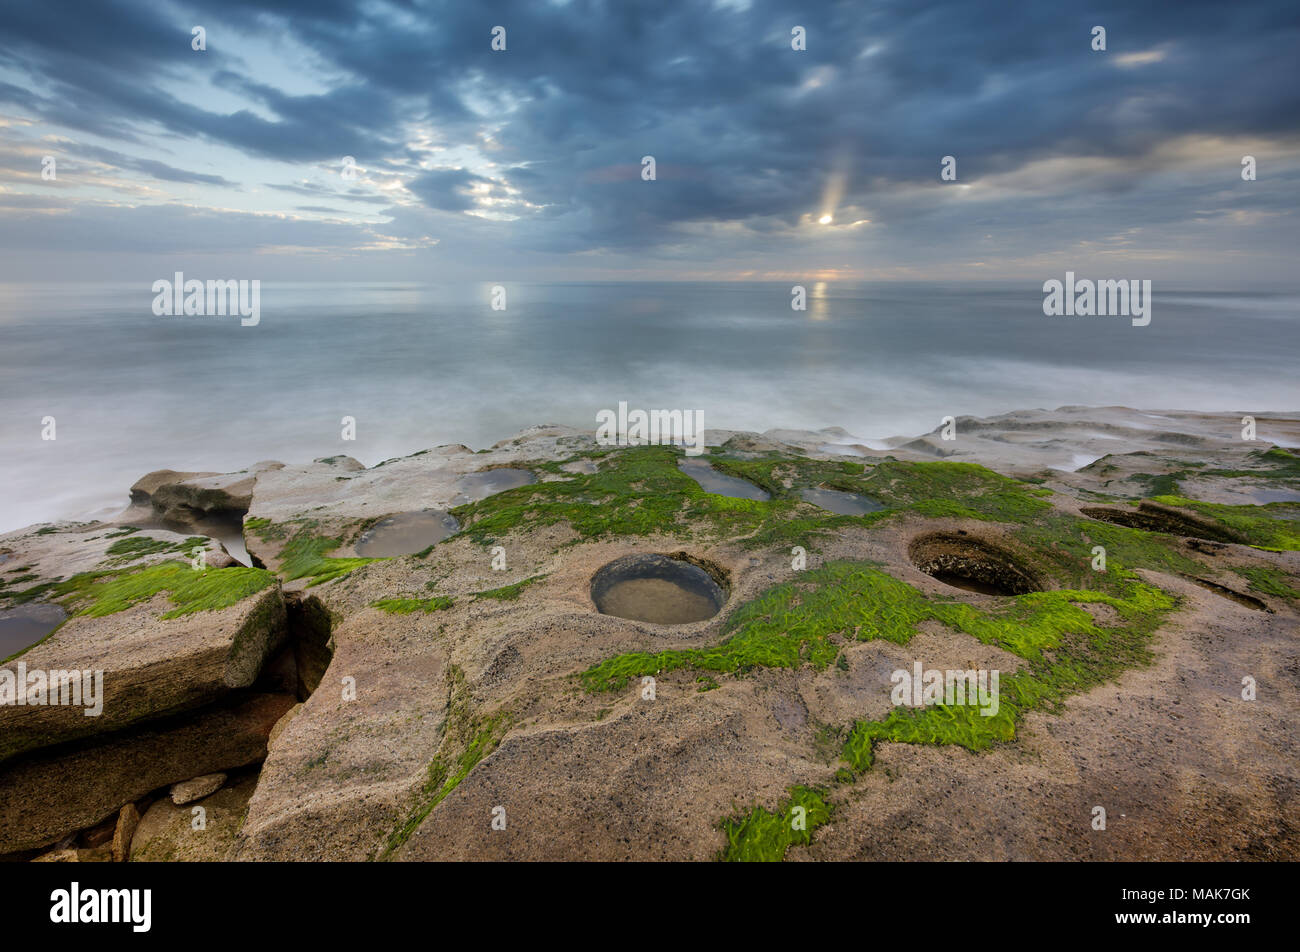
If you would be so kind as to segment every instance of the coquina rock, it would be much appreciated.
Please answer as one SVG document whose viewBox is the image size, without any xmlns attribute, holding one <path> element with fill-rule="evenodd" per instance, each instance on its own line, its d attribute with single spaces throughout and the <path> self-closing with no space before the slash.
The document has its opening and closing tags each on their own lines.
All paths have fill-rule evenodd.
<svg viewBox="0 0 1300 952">
<path fill-rule="evenodd" d="M 285 583 L 298 694 L 265 711 L 270 743 L 254 786 L 246 776 L 209 796 L 220 837 L 192 836 L 185 811 L 164 797 L 150 806 L 132 845 L 132 858 L 273 860 L 596 859 L 1117 859 L 1300 858 L 1295 666 L 1300 599 L 1300 504 L 1300 419 L 1258 415 L 1260 433 L 1281 446 L 1239 439 L 1239 416 L 1068 408 L 956 420 L 957 434 L 865 440 L 841 430 L 708 433 L 709 459 L 722 474 L 760 484 L 771 500 L 731 499 L 708 492 L 681 470 L 673 447 L 605 447 L 579 431 L 539 426 L 477 453 L 452 445 L 368 467 L 342 456 L 258 472 L 243 527 L 250 551 Z M 0 764 L 0 818 L 24 809 L 38 790 L 57 790 L 54 821 L 29 808 L 0 849 L 43 848 L 147 793 L 229 764 L 201 763 L 196 748 L 220 746 L 230 731 L 204 709 L 187 739 L 144 751 L 191 750 L 173 772 L 124 758 L 116 734 Z M 715 616 L 669 625 L 601 612 L 591 582 L 609 564 L 643 555 L 677 558 L 709 573 L 724 594 Z M 1002 714 L 953 719 L 899 707 L 891 686 L 919 663 L 927 670 L 1001 672 Z M 367 559 L 356 543 L 392 515 L 448 509 L 460 531 L 401 556 Z M 525 470 L 537 481 L 475 500 L 470 491 L 501 467 Z M 813 502 L 827 491 L 864 494 L 883 508 L 847 516 Z M 804 837 L 781 841 L 796 796 L 824 805 Z M 71 772 L 18 773 L 73 752 L 88 759 Z M 1092 836 L 1088 811 L 1105 801 L 1109 828 Z M 117 777 L 88 803 L 84 782 Z M 143 723 L 124 731 L 136 745 L 156 727 Z M 1243 674 L 1259 682 L 1258 697 L 1242 697 Z M 10 797 L 10 776 L 25 778 L 22 795 Z"/>
<path fill-rule="evenodd" d="M 159 522 L 183 525 L 197 524 L 207 520 L 238 519 L 248 510 L 257 476 L 254 471 L 229 474 L 201 473 L 179 473 L 168 469 L 148 474 L 131 487 L 130 493 L 132 505 L 150 507 Z M 280 464 L 260 464 L 269 467 Z"/>
<path fill-rule="evenodd" d="M 757 544 L 725 521 L 753 504 L 716 503 L 722 528 L 695 514 L 711 505 L 671 480 L 675 463 L 646 456 L 625 489 L 604 477 L 622 458 L 563 428 L 537 428 L 476 454 L 449 447 L 342 473 L 326 463 L 286 467 L 259 479 L 248 520 L 249 545 L 271 568 L 303 567 L 303 541 L 325 540 L 300 580 L 332 621 L 333 657 L 316 690 L 273 744 L 231 856 L 240 859 L 713 859 L 729 848 L 723 822 L 779 810 L 794 786 L 815 787 L 835 805 L 831 823 L 797 854 L 838 858 L 1149 858 L 1248 848 L 1300 857 L 1300 840 L 1284 824 L 1300 775 L 1286 756 L 1288 713 L 1300 698 L 1291 682 L 1223 720 L 1245 664 L 1277 674 L 1293 662 L 1296 606 L 1282 591 L 1300 577 L 1300 559 L 1174 501 L 1136 504 L 1183 479 L 1202 497 L 1241 505 L 1262 492 L 1296 492 L 1290 453 L 1240 442 L 1233 417 L 1073 408 L 959 420 L 956 444 L 939 434 L 868 444 L 842 431 L 708 434 L 717 456 L 767 475 L 795 519 L 825 519 L 828 513 L 798 503 L 802 487 L 878 492 L 890 511 L 876 519 L 839 521 L 807 551 L 807 572 L 851 562 L 893 593 L 878 610 L 858 595 L 845 600 L 843 625 L 808 615 L 807 600 L 823 581 L 792 568 L 791 539 Z M 1013 737 L 974 752 L 958 744 L 879 743 L 874 768 L 847 769 L 843 749 L 856 724 L 889 719 L 891 675 L 923 659 L 926 668 L 1000 670 L 1005 683 L 1027 668 L 1012 633 L 990 643 L 954 626 L 964 618 L 994 623 L 1015 606 L 1029 612 L 1046 595 L 1057 598 L 1071 638 L 1094 618 L 1100 644 L 1121 643 L 1126 619 L 1105 602 L 1071 602 L 1061 594 L 1081 587 L 1125 592 L 1122 578 L 1093 576 L 1090 561 L 1103 542 L 1117 563 L 1171 600 L 1148 644 L 1154 657 L 1178 660 L 1119 672 L 1118 685 L 1070 696 L 1063 711 L 1033 711 L 1017 720 Z M 716 618 L 668 627 L 600 614 L 591 600 L 591 579 L 600 568 L 627 555 L 684 551 L 727 577 L 727 601 Z M 795 650 L 787 662 L 738 656 L 735 669 L 699 667 L 691 651 L 719 652 L 740 625 L 763 621 L 755 606 L 785 583 L 807 586 L 771 612 L 776 643 L 829 623 L 822 664 Z M 394 512 L 448 507 L 463 530 L 419 554 L 367 562 L 353 559 L 363 528 Z M 573 479 L 572 496 L 515 490 L 499 505 L 456 507 L 459 480 L 494 467 L 530 468 L 542 483 Z M 1104 785 L 1141 824 L 1114 821 L 1106 839 L 1077 835 L 1077 809 Z M 1214 731 L 1245 767 L 1262 748 L 1270 777 L 1243 789 L 1199 738 Z M 910 598 L 937 613 L 885 638 L 877 633 Z M 625 659 L 636 675 L 608 687 L 583 677 L 608 659 Z M 1085 511 L 1102 505 L 1153 520 L 1135 534 Z M 1300 443 L 1300 421 L 1270 418 L 1270 438 Z M 1252 575 L 1291 581 L 1237 602 Z M 607 534 L 588 530 L 614 511 L 626 514 Z M 1183 823 L 1188 802 L 1205 818 L 1191 830 Z M 667 502 L 653 520 L 636 520 L 641 508 Z M 493 568 L 494 546 L 504 551 L 506 568 Z M 652 477 L 665 488 L 639 490 Z"/>
</svg>

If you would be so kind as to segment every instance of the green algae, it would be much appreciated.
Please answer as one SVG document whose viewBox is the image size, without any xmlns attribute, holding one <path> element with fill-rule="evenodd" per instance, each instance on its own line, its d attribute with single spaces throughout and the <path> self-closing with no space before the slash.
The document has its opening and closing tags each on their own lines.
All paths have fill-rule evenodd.
<svg viewBox="0 0 1300 952">
<path fill-rule="evenodd" d="M 683 668 L 741 674 L 758 667 L 793 668 L 808 664 L 820 670 L 837 661 L 843 640 L 883 639 L 899 644 L 908 643 L 922 621 L 935 620 L 1030 660 L 1041 660 L 1045 650 L 1058 649 L 1066 632 L 1093 630 L 1092 617 L 1076 602 L 1098 602 L 1122 610 L 1131 607 L 1126 600 L 1100 592 L 1069 590 L 1031 593 L 1013 598 L 1006 608 L 983 610 L 960 601 L 932 598 L 867 562 L 833 562 L 772 588 L 736 610 L 725 625 L 723 641 L 711 647 L 624 653 L 595 665 L 579 676 L 588 692 L 619 691 L 633 679 Z M 1151 595 L 1142 600 L 1142 610 L 1160 611 L 1170 606 L 1155 589 L 1139 586 Z"/>
<path fill-rule="evenodd" d="M 180 542 L 167 542 L 146 536 L 130 535 L 119 539 L 111 544 L 105 552 L 114 562 L 125 562 L 136 561 L 150 555 L 178 553 L 190 554 L 195 548 L 207 548 L 209 540 L 205 537 L 190 537 Z"/>
<path fill-rule="evenodd" d="M 861 476 L 865 470 L 864 464 L 848 461 L 827 461 L 771 454 L 754 459 L 741 459 L 720 453 L 705 457 L 717 472 L 743 479 L 760 487 L 775 498 L 798 499 L 798 489 L 824 485 L 830 488 L 840 488 L 838 483 Z M 793 483 L 789 488 L 784 484 L 787 478 Z M 846 486 L 857 485 L 850 482 Z"/>
<path fill-rule="evenodd" d="M 315 520 L 301 519 L 283 523 L 273 523 L 270 519 L 255 517 L 244 520 L 245 533 L 251 532 L 264 542 L 282 541 L 283 545 L 278 556 L 279 572 L 285 580 L 308 579 L 309 588 L 343 576 L 377 559 L 364 557 L 333 557 L 326 554 L 344 545 L 342 537 L 319 535 L 314 531 L 319 525 Z"/>
<path fill-rule="evenodd" d="M 343 539 L 336 537 L 324 537 L 313 534 L 309 528 L 303 528 L 285 543 L 278 556 L 280 572 L 286 580 L 309 578 L 308 588 L 334 580 L 376 560 L 372 558 L 358 557 L 336 558 L 325 554 L 343 545 Z"/>
<path fill-rule="evenodd" d="M 546 578 L 544 574 L 526 578 L 518 582 L 508 585 L 476 593 L 472 596 L 476 600 L 482 599 L 503 600 L 517 600 L 524 589 Z"/>
<path fill-rule="evenodd" d="M 272 524 L 272 519 L 261 517 L 251 517 L 245 519 L 243 523 L 243 528 L 246 533 L 250 531 L 266 541 L 270 536 L 270 532 Z"/>
<path fill-rule="evenodd" d="M 974 705 L 936 705 L 919 709 L 894 708 L 883 721 L 861 721 L 855 725 L 843 750 L 843 758 L 858 772 L 868 769 L 874 761 L 874 744 L 881 740 L 918 744 L 958 745 L 974 751 L 986 749 L 996 742 L 1014 740 L 1017 710 L 1002 697 L 997 712 L 987 717 Z"/>
<path fill-rule="evenodd" d="M 795 785 L 788 790 L 789 797 L 773 812 L 756 805 L 747 814 L 737 818 L 725 818 L 720 826 L 728 841 L 717 858 L 730 862 L 780 862 L 791 845 L 809 845 L 814 830 L 829 821 L 834 808 L 824 800 L 824 791 Z M 796 828 L 796 817 L 801 817 L 803 829 Z"/>
<path fill-rule="evenodd" d="M 0 591 L 0 601 L 4 601 L 4 607 L 12 607 L 28 603 L 44 596 L 51 592 L 57 584 L 57 579 L 40 583 L 24 590 L 12 591 Z M 28 581 L 33 577 L 28 576 Z"/>
<path fill-rule="evenodd" d="M 1149 497 L 1161 495 L 1176 495 L 1181 492 L 1180 479 L 1186 478 L 1187 472 L 1181 471 L 1177 473 L 1159 474 L 1152 474 L 1138 473 L 1131 476 L 1130 481 L 1138 484 L 1141 488 L 1143 496 Z"/>
<path fill-rule="evenodd" d="M 1169 537 L 1163 534 L 1094 520 L 1061 516 L 1048 518 L 1042 525 L 1027 527 L 1018 534 L 1037 549 L 1040 559 L 1051 563 L 1056 576 L 1072 580 L 1072 584 L 1081 585 L 1088 579 L 1088 587 L 1106 582 L 1097 576 L 1108 575 L 1113 578 L 1131 577 L 1130 566 L 1176 574 L 1187 574 L 1206 570 L 1204 564 L 1189 556 Z M 1106 550 L 1108 574 L 1091 571 L 1091 546 L 1100 545 Z M 1084 556 L 1069 540 L 1082 539 Z"/>
<path fill-rule="evenodd" d="M 1264 451 L 1256 451 L 1249 454 L 1249 459 L 1261 468 L 1250 469 L 1222 470 L 1217 469 L 1205 470 L 1203 475 L 1228 478 L 1254 477 L 1270 480 L 1293 480 L 1300 479 L 1300 456 L 1276 446 Z"/>
<path fill-rule="evenodd" d="M 450 512 L 462 524 L 462 533 L 481 543 L 490 543 L 516 528 L 545 526 L 567 521 L 580 537 L 588 539 L 614 535 L 637 536 L 660 532 L 689 535 L 692 523 L 705 522 L 734 536 L 754 529 L 762 522 L 769 504 L 709 495 L 675 465 L 679 452 L 669 446 L 644 446 L 585 456 L 602 463 L 594 474 L 576 474 L 570 479 L 542 482 L 506 490 L 476 502 L 455 508 Z"/>
<path fill-rule="evenodd" d="M 133 571 L 81 573 L 52 587 L 54 596 L 77 609 L 76 614 L 91 617 L 101 617 L 123 611 L 162 592 L 168 593 L 170 602 L 178 607 L 163 614 L 161 618 L 170 619 L 205 611 L 221 610 L 235 604 L 275 583 L 275 575 L 265 570 L 245 567 L 194 570 L 188 563 L 166 562 Z"/>
<path fill-rule="evenodd" d="M 1293 580 L 1291 576 L 1279 569 L 1268 567 L 1234 567 L 1233 571 L 1248 581 L 1250 589 L 1265 594 L 1291 600 L 1300 600 L 1300 591 L 1290 584 Z"/>
<path fill-rule="evenodd" d="M 426 599 L 410 598 L 396 598 L 382 599 L 372 602 L 370 606 L 378 608 L 388 613 L 403 615 L 418 612 L 427 614 L 451 608 L 454 604 L 454 599 L 440 595 Z"/>
<path fill-rule="evenodd" d="M 916 463 L 885 460 L 872 468 L 853 491 L 861 492 L 893 507 L 910 508 L 923 514 L 958 514 L 988 521 L 1022 522 L 1049 512 L 1052 505 L 1045 499 L 1053 493 L 1044 487 L 1030 485 L 994 472 L 978 464 L 959 462 L 936 462 Z M 958 511 L 953 513 L 946 511 L 948 507 Z"/>
<path fill-rule="evenodd" d="M 773 495 L 769 501 L 739 499 L 708 493 L 677 466 L 682 451 L 667 446 L 643 446 L 585 454 L 564 462 L 586 459 L 598 462 L 597 472 L 515 488 L 451 510 L 466 536 L 481 544 L 490 544 L 514 530 L 564 523 L 572 527 L 579 541 L 614 536 L 641 536 L 658 533 L 688 537 L 726 537 L 752 548 L 810 544 L 825 534 L 853 527 L 865 527 L 909 509 L 928 515 L 957 515 L 987 520 L 1020 521 L 1049 510 L 1048 490 L 1002 476 L 975 464 L 946 462 L 908 463 L 889 459 L 868 469 L 859 463 L 826 461 L 797 456 L 768 456 L 749 460 L 718 453 L 704 458 L 720 472 L 751 481 Z M 888 508 L 861 516 L 835 515 L 797 498 L 800 489 L 818 485 L 880 499 Z"/>
<path fill-rule="evenodd" d="M 1260 505 L 1229 505 L 1203 502 L 1179 496 L 1155 496 L 1153 501 L 1164 505 L 1187 509 L 1220 522 L 1255 547 L 1277 551 L 1300 551 L 1300 522 L 1283 518 L 1273 518 L 1274 513 L 1300 514 L 1300 504 L 1283 502 Z"/>
</svg>

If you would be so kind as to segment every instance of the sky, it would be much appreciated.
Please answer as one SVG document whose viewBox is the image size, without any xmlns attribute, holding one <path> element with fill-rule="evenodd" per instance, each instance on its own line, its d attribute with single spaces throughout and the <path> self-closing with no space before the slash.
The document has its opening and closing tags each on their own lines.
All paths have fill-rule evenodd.
<svg viewBox="0 0 1300 952">
<path fill-rule="evenodd" d="M 0 6 L 0 281 L 150 280 L 171 276 L 299 280 L 1043 280 L 1064 275 L 1152 279 L 1194 287 L 1296 287 L 1300 223 L 1300 6 L 1292 0 L 1121 2 L 766 2 L 762 0 L 523 0 L 498 3 L 312 0 L 263 6 L 242 0 L 55 3 Z M 941 178 L 944 156 L 955 158 L 955 181 Z M 1245 155 L 1255 157 L 1256 179 L 1242 179 Z M 655 179 L 643 178 L 643 157 L 654 157 Z M 505 50 L 493 50 L 494 27 L 503 27 Z M 1105 28 L 1105 50 L 1094 49 L 1096 26 Z M 797 26 L 807 48 L 791 48 Z"/>
</svg>

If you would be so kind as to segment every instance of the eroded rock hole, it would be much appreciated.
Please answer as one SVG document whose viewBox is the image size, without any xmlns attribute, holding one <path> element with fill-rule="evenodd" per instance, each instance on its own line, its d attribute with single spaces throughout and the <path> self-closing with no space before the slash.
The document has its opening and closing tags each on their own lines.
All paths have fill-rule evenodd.
<svg viewBox="0 0 1300 952">
<path fill-rule="evenodd" d="M 208 536 L 219 541 L 234 559 L 245 565 L 255 564 L 246 548 L 243 535 L 243 522 L 251 505 L 253 477 L 225 486 L 204 486 L 205 476 L 158 483 L 155 477 L 182 477 L 186 475 L 163 471 L 145 477 L 131 488 L 131 507 L 123 516 L 124 524 L 143 529 L 160 528 L 185 534 Z"/>
<path fill-rule="evenodd" d="M 1043 586 L 1032 572 L 1020 564 L 1009 552 L 987 541 L 964 534 L 950 533 L 936 533 L 914 539 L 909 548 L 909 556 L 919 570 L 950 586 L 983 594 L 1004 596 L 1017 595 L 1042 590 Z"/>
<path fill-rule="evenodd" d="M 725 604 L 727 596 L 725 574 L 716 566 L 683 553 L 670 555 L 648 554 L 626 556 L 609 563 L 596 572 L 591 582 L 591 598 L 598 611 L 607 615 L 665 625 L 683 624 L 705 620 L 717 614 Z"/>
<path fill-rule="evenodd" d="M 1241 541 L 1238 537 L 1228 529 L 1209 520 L 1149 501 L 1144 501 L 1135 509 L 1099 507 L 1085 507 L 1080 510 L 1082 514 L 1090 518 L 1127 527 L 1227 543 Z"/>
</svg>

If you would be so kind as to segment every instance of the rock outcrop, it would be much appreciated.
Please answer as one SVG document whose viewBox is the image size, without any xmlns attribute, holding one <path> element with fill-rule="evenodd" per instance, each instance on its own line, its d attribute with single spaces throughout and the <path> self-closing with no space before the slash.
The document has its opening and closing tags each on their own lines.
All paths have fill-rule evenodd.
<svg viewBox="0 0 1300 952">
<path fill-rule="evenodd" d="M 800 791 L 813 791 L 830 812 L 796 847 L 781 843 L 773 858 L 1119 859 L 1300 858 L 1300 765 L 1295 761 L 1300 570 L 1300 457 L 1300 419 L 1256 414 L 1262 443 L 1241 441 L 1238 416 L 1068 408 L 956 420 L 956 433 L 868 442 L 841 430 L 707 433 L 712 465 L 771 494 L 770 503 L 708 494 L 680 470 L 672 448 L 601 448 L 588 433 L 536 426 L 483 452 L 445 446 L 367 468 L 346 456 L 230 474 L 151 474 L 138 484 L 139 502 L 161 518 L 244 510 L 247 550 L 280 579 L 218 609 L 165 619 L 175 594 L 166 589 L 98 617 L 76 616 L 22 658 L 30 664 L 98 664 L 131 690 L 105 694 L 111 734 L 73 737 L 69 714 L 0 714 L 28 736 L 0 771 L 0 848 L 88 862 L 115 852 L 104 831 L 130 808 L 144 814 L 126 846 L 132 860 L 711 859 L 771 847 L 748 839 Z M 726 581 L 720 613 L 700 622 L 660 626 L 600 613 L 590 591 L 600 567 L 636 554 L 682 555 Z M 940 671 L 1000 671 L 1002 714 L 939 722 L 894 703 L 893 676 L 918 664 Z M 105 570 L 105 526 L 0 538 L 20 565 L 34 551 L 48 597 L 83 606 L 58 586 L 72 574 Z M 460 531 L 406 556 L 360 558 L 355 542 L 388 515 L 450 509 Z M 859 516 L 835 515 L 799 495 L 811 487 L 863 494 L 885 508 Z M 496 468 L 524 469 L 534 481 L 486 498 L 464 492 Z M 1088 836 L 1087 808 L 1104 801 L 1113 820 L 1105 837 Z M 1242 701 L 1243 672 L 1268 688 Z M 137 562 L 144 569 L 177 557 L 157 553 Z M 49 750 L 31 749 L 43 736 L 64 741 Z M 223 786 L 202 775 L 235 771 Z"/>
<path fill-rule="evenodd" d="M 123 534 L 56 531 L 43 534 L 10 534 L 4 538 L 38 587 L 47 586 L 46 596 L 61 600 L 72 615 L 45 639 L 3 667 L 15 673 L 39 671 L 42 679 L 57 679 L 62 671 L 71 675 L 67 698 L 75 691 L 79 703 L 0 705 L 0 761 L 25 751 L 108 732 L 206 704 L 231 691 L 251 686 L 269 657 L 286 643 L 286 612 L 277 581 L 267 573 L 241 567 L 198 570 L 188 564 L 193 550 L 184 536 L 161 532 Z M 191 600 L 178 605 L 175 599 L 178 584 Z M 197 539 L 197 548 L 211 545 L 211 539 Z"/>
</svg>

